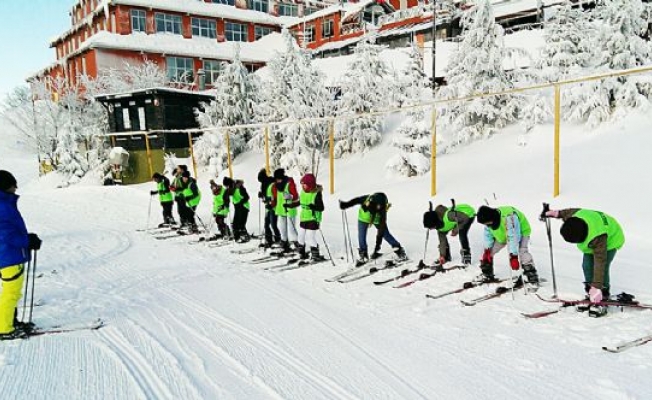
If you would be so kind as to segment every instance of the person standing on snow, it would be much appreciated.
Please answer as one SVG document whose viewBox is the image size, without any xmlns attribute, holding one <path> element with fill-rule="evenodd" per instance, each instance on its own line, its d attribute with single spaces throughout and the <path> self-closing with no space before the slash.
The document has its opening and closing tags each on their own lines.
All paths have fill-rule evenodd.
<svg viewBox="0 0 652 400">
<path fill-rule="evenodd" d="M 541 216 L 545 218 L 560 218 L 564 221 L 559 232 L 566 242 L 576 244 L 578 248 L 583 254 L 582 268 L 585 280 L 584 287 L 589 299 L 593 303 L 598 303 L 610 297 L 610 266 L 617 252 L 625 243 L 624 233 L 618 222 L 611 216 L 603 212 L 577 208 L 572 208 L 561 210 L 548 210 Z"/>
<path fill-rule="evenodd" d="M 357 197 L 349 201 L 344 201 L 340 200 L 340 209 L 344 210 L 359 204 L 358 223 L 359 259 L 356 263 L 357 267 L 369 262 L 367 243 L 366 239 L 368 227 L 373 224 L 376 228 L 377 232 L 374 250 L 370 259 L 375 259 L 381 256 L 380 250 L 383 238 L 392 247 L 396 255 L 400 261 L 407 260 L 407 256 L 404 249 L 398 241 L 392 236 L 387 225 L 387 213 L 390 206 L 387 196 L 383 193 L 373 193 L 375 194 Z"/>
<path fill-rule="evenodd" d="M 291 252 L 290 242 L 296 243 L 298 237 L 298 233 L 296 227 L 297 208 L 288 208 L 288 205 L 298 201 L 298 195 L 295 183 L 291 177 L 286 177 L 284 169 L 280 168 L 274 171 L 274 183 L 272 187 L 272 206 L 278 219 L 278 226 L 281 236 L 282 249 L 283 253 L 287 253 Z"/>
<path fill-rule="evenodd" d="M 539 279 L 532 256 L 529 251 L 529 243 L 531 228 L 527 219 L 522 212 L 511 206 L 504 206 L 493 208 L 484 205 L 479 208 L 476 218 L 478 222 L 485 225 L 484 240 L 484 250 L 480 266 L 482 274 L 478 279 L 483 282 L 492 282 L 496 280 L 494 275 L 493 260 L 494 255 L 504 248 L 508 246 L 510 267 L 513 271 L 518 271 L 522 265 L 523 273 L 531 285 L 538 286 Z"/>
<path fill-rule="evenodd" d="M 189 211 L 183 196 L 183 192 L 185 188 L 184 183 L 182 177 L 183 173 L 188 172 L 187 165 L 178 165 L 175 171 L 175 175 L 172 183 L 170 189 L 174 194 L 174 199 L 177 205 L 177 211 L 179 215 L 179 220 L 182 227 L 186 227 L 190 224 L 187 218 Z"/>
<path fill-rule="evenodd" d="M 190 171 L 183 171 L 182 176 L 183 190 L 180 197 L 185 206 L 185 219 L 189 226 L 189 232 L 194 234 L 199 232 L 195 219 L 196 209 L 201 199 L 201 195 L 196 180 L 190 176 Z"/>
<path fill-rule="evenodd" d="M 168 178 L 158 173 L 153 173 L 152 179 L 157 183 L 157 190 L 149 192 L 153 196 L 158 194 L 160 203 L 163 210 L 163 223 L 159 224 L 159 227 L 174 225 L 175 223 L 172 213 L 172 210 L 174 202 L 174 198 L 170 188 L 170 182 Z"/>
<path fill-rule="evenodd" d="M 19 196 L 15 194 L 17 189 L 17 182 L 14 176 L 6 170 L 0 170 L 0 279 L 2 283 L 2 290 L 0 294 L 0 340 L 10 340 L 25 337 L 34 326 L 30 324 L 17 321 L 17 305 L 20 298 L 25 277 L 24 272 L 25 263 L 31 261 L 31 250 L 40 250 L 41 240 L 35 233 L 28 233 L 23 219 L 17 207 Z"/>
<path fill-rule="evenodd" d="M 234 214 L 232 226 L 232 230 L 235 241 L 242 243 L 248 242 L 250 237 L 247 231 L 246 227 L 250 206 L 249 200 L 250 198 L 242 180 L 234 180 L 228 177 L 224 177 L 223 184 L 229 195 L 234 206 Z"/>
<path fill-rule="evenodd" d="M 216 240 L 220 238 L 228 239 L 230 235 L 228 226 L 225 221 L 229 213 L 230 199 L 226 189 L 221 185 L 211 180 L 210 185 L 213 195 L 213 208 L 212 212 L 215 219 L 216 224 L 218 228 L 219 234 L 214 235 L 207 240 Z"/>
<path fill-rule="evenodd" d="M 293 208 L 300 205 L 299 226 L 298 238 L 300 258 L 305 260 L 310 257 L 313 262 L 322 261 L 326 259 L 320 254 L 317 239 L 317 231 L 319 230 L 324 208 L 322 193 L 322 186 L 317 185 L 316 178 L 313 174 L 309 173 L 302 177 L 300 181 L 302 187 L 302 191 L 299 197 L 299 201 L 292 203 L 287 206 Z M 306 250 L 306 246 L 309 247 L 309 254 Z"/>
<path fill-rule="evenodd" d="M 447 238 L 448 232 L 453 236 L 459 235 L 461 247 L 460 253 L 463 264 L 471 264 L 471 252 L 468 237 L 468 233 L 476 215 L 474 208 L 467 204 L 457 204 L 451 208 L 441 205 L 436 206 L 434 211 L 429 211 L 424 214 L 423 221 L 425 229 L 436 229 L 438 234 L 439 244 L 439 256 L 438 263 L 440 267 L 451 260 L 450 247 Z"/>
<path fill-rule="evenodd" d="M 268 175 L 266 169 L 262 168 L 259 172 L 258 176 L 258 180 L 261 184 L 258 196 L 264 204 L 265 208 L 265 213 L 264 226 L 265 236 L 264 241 L 261 245 L 261 247 L 270 248 L 273 243 L 279 243 L 281 240 L 281 234 L 277 225 L 277 217 L 272 206 L 272 187 L 274 183 L 274 179 Z"/>
</svg>

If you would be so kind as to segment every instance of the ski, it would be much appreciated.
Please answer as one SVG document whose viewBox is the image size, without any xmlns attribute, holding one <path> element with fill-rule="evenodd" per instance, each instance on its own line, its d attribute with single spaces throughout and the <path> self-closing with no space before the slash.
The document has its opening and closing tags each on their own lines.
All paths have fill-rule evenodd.
<svg viewBox="0 0 652 400">
<path fill-rule="evenodd" d="M 365 269 L 360 266 L 356 266 L 349 269 L 348 269 L 342 273 L 337 275 L 330 278 L 325 279 L 326 282 L 336 282 L 343 278 L 353 275 Z"/>
<path fill-rule="evenodd" d="M 104 326 L 104 321 L 100 319 L 86 324 L 58 325 L 47 328 L 36 328 L 32 331 L 28 332 L 26 338 L 37 336 L 53 334 L 64 333 L 86 330 L 97 330 Z"/>
<path fill-rule="evenodd" d="M 363 279 L 370 276 L 375 274 L 381 271 L 393 267 L 389 267 L 385 264 L 379 267 L 372 267 L 368 269 L 361 268 L 364 273 L 356 275 L 345 276 L 337 281 L 343 283 L 348 283 Z"/>
<path fill-rule="evenodd" d="M 308 260 L 300 260 L 297 262 L 289 265 L 285 265 L 280 268 L 274 269 L 274 272 L 282 272 L 299 269 L 302 268 L 311 266 L 330 261 L 330 259 L 325 259 L 316 261 Z"/>
<path fill-rule="evenodd" d="M 602 350 L 612 353 L 619 353 L 629 349 L 643 345 L 647 343 L 652 342 L 652 335 L 648 335 L 636 339 L 624 342 L 618 345 L 613 347 L 605 346 L 602 347 Z"/>
<path fill-rule="evenodd" d="M 640 303 L 636 300 L 629 302 L 625 302 L 614 300 L 607 300 L 597 303 L 591 303 L 588 299 L 575 300 L 571 300 L 556 298 L 557 299 L 549 298 L 551 299 L 545 298 L 538 294 L 535 295 L 540 299 L 545 302 L 554 303 L 560 303 L 564 306 L 592 305 L 592 304 L 604 306 L 609 306 L 624 307 L 644 309 L 652 309 L 652 304 L 646 304 Z"/>
<path fill-rule="evenodd" d="M 436 295 L 426 294 L 426 298 L 433 299 L 439 299 L 451 295 L 463 292 L 467 290 L 481 286 L 490 283 L 502 283 L 507 281 L 510 279 L 498 279 L 494 281 L 490 282 L 465 282 L 461 288 L 457 289 L 447 292 Z"/>
<path fill-rule="evenodd" d="M 236 250 L 231 250 L 231 253 L 234 254 L 247 254 L 255 252 L 259 250 L 262 250 L 262 248 L 258 247 L 251 247 L 253 248 L 248 248 Z"/>
<path fill-rule="evenodd" d="M 466 268 L 466 265 L 463 264 L 459 265 L 454 265 L 447 268 L 443 268 L 440 266 L 434 268 L 433 272 L 430 273 L 424 272 L 420 274 L 417 277 L 410 280 L 402 283 L 392 287 L 398 289 L 408 287 L 418 282 L 429 279 L 435 276 L 439 273 L 443 273 L 454 270 L 458 269 L 462 269 Z"/>
<path fill-rule="evenodd" d="M 271 270 L 285 267 L 293 265 L 297 263 L 302 260 L 299 258 L 291 258 L 282 263 L 273 265 L 263 268 L 265 270 Z"/>
<path fill-rule="evenodd" d="M 407 268 L 402 270 L 399 274 L 384 280 L 376 281 L 372 282 L 376 285 L 383 285 L 407 277 L 407 276 L 418 272 L 426 268 L 431 268 L 427 265 L 421 260 L 415 269 L 411 269 Z"/>
<path fill-rule="evenodd" d="M 498 286 L 493 293 L 490 293 L 471 300 L 461 300 L 461 303 L 466 306 L 473 306 L 479 303 L 492 299 L 497 298 L 503 295 L 512 291 L 513 290 L 517 290 L 522 289 L 525 287 L 521 279 L 512 287 Z"/>
</svg>

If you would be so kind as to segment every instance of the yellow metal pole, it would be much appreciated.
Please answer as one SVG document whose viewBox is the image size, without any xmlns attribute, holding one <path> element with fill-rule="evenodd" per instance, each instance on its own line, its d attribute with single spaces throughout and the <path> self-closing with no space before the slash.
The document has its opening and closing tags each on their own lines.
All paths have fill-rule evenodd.
<svg viewBox="0 0 652 400">
<path fill-rule="evenodd" d="M 437 192 L 437 174 L 436 155 L 437 151 L 436 134 L 436 120 L 437 114 L 436 107 L 433 107 L 432 112 L 431 142 L 431 196 L 435 196 Z"/>
<path fill-rule="evenodd" d="M 560 86 L 555 84 L 554 89 L 554 191 L 553 196 L 555 197 L 559 196 L 560 190 L 560 135 L 561 101 Z"/>
<path fill-rule="evenodd" d="M 334 138 L 335 136 L 334 119 L 329 120 L 329 145 L 330 179 L 330 194 L 334 194 L 335 189 L 334 182 L 335 171 L 334 166 L 334 145 L 335 141 Z"/>
<path fill-rule="evenodd" d="M 148 162 L 149 174 L 150 178 L 154 173 L 153 169 L 151 152 L 150 143 L 148 135 L 148 132 L 144 134 L 145 139 L 147 158 Z"/>
<path fill-rule="evenodd" d="M 189 131 L 188 134 L 189 149 L 191 157 L 195 179 L 197 179 L 198 178 L 197 167 L 195 158 L 194 153 L 194 147 L 192 139 L 192 135 Z"/>
<path fill-rule="evenodd" d="M 227 151 L 229 175 L 230 178 L 233 179 L 232 160 L 231 160 L 230 139 L 228 129 L 225 129 L 226 143 Z"/>
<path fill-rule="evenodd" d="M 270 165 L 269 144 L 269 127 L 267 124 L 264 128 L 264 135 L 265 157 L 265 165 L 266 171 L 268 175 L 271 175 Z"/>
</svg>

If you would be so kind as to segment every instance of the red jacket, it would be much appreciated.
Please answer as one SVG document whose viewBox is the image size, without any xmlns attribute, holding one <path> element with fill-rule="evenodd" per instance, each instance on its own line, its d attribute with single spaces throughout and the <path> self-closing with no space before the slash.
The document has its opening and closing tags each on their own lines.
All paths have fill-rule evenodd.
<svg viewBox="0 0 652 400">
<path fill-rule="evenodd" d="M 282 192 L 287 184 L 288 186 L 289 192 L 293 198 L 287 202 L 286 200 L 286 204 L 291 202 L 298 201 L 299 197 L 293 178 L 286 177 L 281 183 L 274 183 L 272 187 L 272 198 L 271 200 L 273 209 L 276 205 L 278 196 L 279 185 Z"/>
</svg>

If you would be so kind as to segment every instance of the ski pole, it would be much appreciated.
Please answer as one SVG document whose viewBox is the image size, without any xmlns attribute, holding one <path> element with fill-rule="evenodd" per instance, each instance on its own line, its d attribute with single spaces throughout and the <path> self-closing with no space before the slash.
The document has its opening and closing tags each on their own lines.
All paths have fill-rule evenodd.
<svg viewBox="0 0 652 400">
<path fill-rule="evenodd" d="M 335 264 L 331 253 L 328 245 L 325 239 L 325 237 L 320 227 L 319 230 L 323 241 L 328 254 L 331 262 L 334 267 L 335 265 Z"/>
<path fill-rule="evenodd" d="M 344 244 L 346 259 L 347 263 L 349 263 L 349 254 L 348 250 L 346 233 L 345 218 L 345 210 L 341 210 L 342 224 L 343 236 Z"/>
<path fill-rule="evenodd" d="M 32 259 L 30 259 L 27 264 L 25 283 L 23 308 L 21 317 L 21 321 L 25 321 L 25 316 L 27 305 L 27 301 L 29 289 L 30 279 L 30 272 L 32 261 Z"/>
<path fill-rule="evenodd" d="M 549 209 L 549 203 L 543 203 L 543 210 L 540 219 L 545 222 L 546 226 L 546 230 L 549 244 L 549 250 L 550 256 L 551 270 L 553 285 L 553 298 L 557 298 L 558 295 L 555 270 L 554 265 L 554 260 L 552 242 L 551 227 L 551 223 L 549 219 L 550 218 L 546 218 L 545 214 Z"/>
<path fill-rule="evenodd" d="M 28 324 L 32 323 L 32 319 L 34 304 L 35 282 L 36 275 L 37 257 L 38 252 L 35 249 L 33 253 L 32 272 L 32 285 L 30 303 L 30 309 L 29 313 Z"/>
<path fill-rule="evenodd" d="M 148 230 L 150 226 L 151 215 L 152 203 L 152 197 L 150 194 L 150 198 L 148 208 L 147 219 L 145 228 Z"/>
<path fill-rule="evenodd" d="M 258 204 L 258 214 L 259 230 L 259 234 L 262 238 L 264 236 L 262 220 L 261 207 L 262 209 L 262 201 L 259 197 Z"/>
<path fill-rule="evenodd" d="M 426 227 L 426 235 L 424 247 L 424 252 L 422 261 L 425 265 L 426 254 L 427 256 L 427 250 L 429 239 L 429 235 L 430 229 Z M 431 201 L 429 201 L 429 212 L 432 212 L 433 210 L 433 206 Z"/>
<path fill-rule="evenodd" d="M 351 260 L 354 261 L 355 257 L 353 251 L 351 240 L 351 236 L 349 227 L 348 222 L 348 215 L 344 211 L 344 216 L 346 232 L 346 236 L 348 239 L 348 247 L 350 250 L 351 256 Z"/>
</svg>

